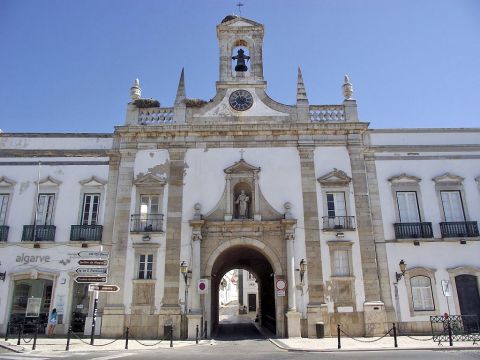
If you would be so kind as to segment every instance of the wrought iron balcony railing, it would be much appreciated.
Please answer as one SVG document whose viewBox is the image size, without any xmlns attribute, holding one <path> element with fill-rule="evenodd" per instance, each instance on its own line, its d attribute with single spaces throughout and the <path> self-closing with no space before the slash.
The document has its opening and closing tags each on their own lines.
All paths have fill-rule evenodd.
<svg viewBox="0 0 480 360">
<path fill-rule="evenodd" d="M 401 239 L 424 238 L 433 238 L 432 223 L 430 222 L 420 222 L 416 223 L 394 223 L 394 227 L 395 235 L 396 239 Z"/>
<path fill-rule="evenodd" d="M 8 237 L 9 227 L 10 226 L 2 225 L 0 227 L 0 242 L 6 242 Z"/>
<path fill-rule="evenodd" d="M 163 232 L 163 214 L 132 214 L 131 217 L 131 225 L 130 232 Z"/>
<path fill-rule="evenodd" d="M 56 226 L 52 225 L 24 225 L 23 230 L 22 237 L 22 241 L 54 241 L 55 237 Z"/>
<path fill-rule="evenodd" d="M 355 216 L 323 216 L 323 230 L 332 231 L 355 230 L 356 226 L 355 221 Z"/>
<path fill-rule="evenodd" d="M 73 241 L 101 241 L 102 237 L 103 225 L 71 225 L 70 240 Z"/>
<path fill-rule="evenodd" d="M 478 225 L 476 221 L 467 221 L 463 222 L 441 222 L 440 225 L 441 233 L 443 238 L 458 237 L 479 237 L 479 232 Z"/>
</svg>

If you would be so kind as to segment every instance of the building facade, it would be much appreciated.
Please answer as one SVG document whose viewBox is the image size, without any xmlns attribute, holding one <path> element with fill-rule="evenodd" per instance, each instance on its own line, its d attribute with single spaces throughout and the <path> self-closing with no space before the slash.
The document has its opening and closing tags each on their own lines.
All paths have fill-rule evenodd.
<svg viewBox="0 0 480 360">
<path fill-rule="evenodd" d="M 108 283 L 120 285 L 119 292 L 99 294 L 99 331 L 106 336 L 119 336 L 127 325 L 135 336 L 163 337 L 165 326 L 172 325 L 175 337 L 194 337 L 197 324 L 210 336 L 218 323 L 219 289 L 222 277 L 231 269 L 243 269 L 255 275 L 258 290 L 257 311 L 260 324 L 280 336 L 315 336 L 316 322 L 324 322 L 327 335 L 333 334 L 339 322 L 353 335 L 381 335 L 389 328 L 388 322 L 399 321 L 407 332 L 427 331 L 431 314 L 480 314 L 479 280 L 480 274 L 478 220 L 480 216 L 480 129 L 411 129 L 373 130 L 359 119 L 351 83 L 346 75 L 342 87 L 343 101 L 336 105 L 311 105 L 299 69 L 295 105 L 280 104 L 268 96 L 263 71 L 263 25 L 242 17 L 228 16 L 216 27 L 220 53 L 216 96 L 208 101 L 187 98 L 183 69 L 173 107 L 161 107 L 158 101 L 144 98 L 138 81 L 132 86 L 124 125 L 117 126 L 113 134 L 1 134 L 0 156 L 1 231 L 0 269 L 6 281 L 0 283 L 0 322 L 5 330 L 8 322 L 42 321 L 55 306 L 61 315 L 59 331 L 66 331 L 66 323 L 83 328 L 91 319 L 92 298 L 85 284 L 78 283 L 78 260 L 89 251 L 109 251 Z M 442 284 L 452 289 L 452 297 L 444 297 Z M 407 264 L 404 272 L 399 269 L 400 260 Z M 207 289 L 197 287 L 200 279 Z"/>
</svg>

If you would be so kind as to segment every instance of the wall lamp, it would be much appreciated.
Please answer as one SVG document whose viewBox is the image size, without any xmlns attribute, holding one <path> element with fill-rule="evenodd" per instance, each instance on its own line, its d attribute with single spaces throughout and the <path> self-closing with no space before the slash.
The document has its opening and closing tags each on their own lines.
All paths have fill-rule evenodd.
<svg viewBox="0 0 480 360">
<path fill-rule="evenodd" d="M 188 280 L 192 273 L 191 270 L 189 270 L 187 263 L 184 261 L 182 261 L 180 265 L 180 270 L 182 274 L 184 277 L 185 285 L 188 285 Z"/>
<path fill-rule="evenodd" d="M 307 263 L 304 258 L 300 262 L 298 272 L 299 270 L 300 276 L 300 282 L 303 286 L 304 282 L 304 276 L 307 270 Z"/>
<path fill-rule="evenodd" d="M 407 264 L 406 264 L 404 260 L 402 259 L 399 263 L 400 273 L 397 273 L 396 271 L 396 278 L 397 282 L 403 277 L 404 277 L 406 269 Z"/>
</svg>

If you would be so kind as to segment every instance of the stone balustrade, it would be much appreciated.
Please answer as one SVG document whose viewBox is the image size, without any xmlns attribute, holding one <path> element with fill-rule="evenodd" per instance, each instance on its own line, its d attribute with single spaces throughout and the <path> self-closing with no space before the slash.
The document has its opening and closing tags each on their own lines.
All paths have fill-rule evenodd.
<svg viewBox="0 0 480 360">
<path fill-rule="evenodd" d="M 169 108 L 147 108 L 139 109 L 138 124 L 141 125 L 169 125 L 174 123 L 174 108 L 173 107 Z"/>
<path fill-rule="evenodd" d="M 310 121 L 313 122 L 336 121 L 346 121 L 345 116 L 345 111 L 343 105 L 312 105 L 309 107 L 310 117 Z"/>
</svg>

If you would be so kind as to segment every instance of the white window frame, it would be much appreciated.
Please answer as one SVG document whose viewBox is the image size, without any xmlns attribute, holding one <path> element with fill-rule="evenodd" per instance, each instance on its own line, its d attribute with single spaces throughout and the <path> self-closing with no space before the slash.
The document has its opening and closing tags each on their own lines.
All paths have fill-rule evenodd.
<svg viewBox="0 0 480 360">
<path fill-rule="evenodd" d="M 154 274 L 155 270 L 154 267 L 155 261 L 155 257 L 154 253 L 139 253 L 141 254 L 137 254 L 137 279 L 142 280 L 150 280 L 154 279 Z M 149 263 L 151 265 L 151 269 L 149 271 L 148 268 Z"/>
<path fill-rule="evenodd" d="M 464 221 L 469 221 L 469 213 L 466 199 L 467 199 L 464 188 L 463 183 L 464 178 L 458 175 L 448 173 L 435 177 L 432 179 L 435 183 L 435 188 L 438 200 L 438 204 L 442 218 L 442 222 L 450 222 L 446 220 L 441 193 L 442 192 L 455 191 L 459 191 L 461 199 L 464 218 L 463 222 Z"/>
<path fill-rule="evenodd" d="M 2 193 L 4 192 L 0 193 L 0 226 L 3 226 L 7 224 L 7 213 L 9 205 L 9 203 L 11 195 L 8 193 Z"/>
<path fill-rule="evenodd" d="M 347 249 L 343 248 L 336 248 L 338 249 L 333 249 L 332 254 L 333 252 L 332 263 L 333 261 L 332 268 L 333 272 L 332 275 L 336 277 L 347 277 L 351 275 L 350 256 L 351 251 Z"/>
<path fill-rule="evenodd" d="M 398 190 L 395 192 L 396 198 L 397 208 L 399 216 L 400 223 L 418 223 L 422 222 L 422 219 L 420 213 L 418 199 L 418 195 L 416 191 Z M 403 217 L 402 214 L 401 197 L 404 197 L 404 201 L 405 213 L 403 215 L 408 215 Z M 411 203 L 411 198 L 412 200 L 414 196 L 414 203 Z"/>
<path fill-rule="evenodd" d="M 84 193 L 83 196 L 82 212 L 81 214 L 80 225 L 99 225 L 100 209 L 101 194 L 99 193 Z M 86 210 L 87 202 L 87 198 L 90 198 L 90 202 L 88 211 Z M 97 199 L 96 206 L 96 212 L 94 212 L 95 199 Z M 87 219 L 85 219 L 85 214 L 88 213 Z M 93 218 L 95 213 L 95 219 Z"/>
<path fill-rule="evenodd" d="M 438 300 L 435 273 L 437 270 L 423 267 L 414 267 L 409 269 L 405 273 L 404 279 L 405 281 L 406 295 L 408 299 L 409 308 L 410 312 L 410 316 L 422 316 L 439 315 L 439 306 L 436 306 L 439 304 Z M 411 284 L 411 279 L 418 276 L 428 277 L 430 281 L 430 286 L 433 304 L 434 308 L 431 310 L 419 310 L 414 303 L 414 296 Z"/>
<path fill-rule="evenodd" d="M 446 222 L 462 222 L 466 221 L 466 219 L 464 207 L 464 203 L 462 198 L 462 194 L 460 190 L 440 190 L 440 197 L 442 205 L 443 216 Z M 458 195 L 457 199 L 459 203 L 455 204 L 452 203 L 454 193 L 457 197 Z M 446 208 L 446 205 L 451 208 L 447 212 Z M 456 213 L 454 207 L 461 211 Z M 451 212 L 450 216 L 446 213 Z"/>
<path fill-rule="evenodd" d="M 162 202 L 162 196 L 158 194 L 145 194 L 141 193 L 139 197 L 140 197 L 139 206 L 139 213 L 142 219 L 149 217 L 148 216 L 148 215 L 157 214 L 161 214 L 162 205 L 161 200 Z M 152 209 L 153 198 L 156 198 L 157 203 L 155 206 L 157 207 L 157 211 L 153 212 Z M 144 207 L 144 201 L 145 197 L 147 199 L 146 206 L 146 210 Z"/>
<path fill-rule="evenodd" d="M 327 191 L 325 195 L 326 195 L 327 209 L 327 215 L 329 218 L 332 217 L 342 216 L 344 217 L 348 216 L 347 208 L 346 203 L 346 199 L 345 192 L 343 191 Z M 329 210 L 329 204 L 333 204 L 333 210 Z M 338 207 L 337 204 L 343 204 L 343 209 L 342 208 L 342 207 Z M 341 210 L 343 210 L 342 214 L 338 214 Z M 333 211 L 333 215 L 330 214 L 330 211 Z M 333 201 L 332 201 L 328 198 L 331 197 Z"/>
<path fill-rule="evenodd" d="M 430 277 L 422 275 L 417 275 L 410 278 L 410 284 L 412 295 L 413 310 L 416 312 L 419 311 L 435 311 L 435 302 L 433 297 L 433 293 L 431 281 Z M 414 285 L 413 282 L 419 280 L 428 280 L 428 285 Z"/>
<path fill-rule="evenodd" d="M 41 192 L 37 195 L 36 212 L 35 220 L 36 222 L 34 225 L 44 226 L 42 225 L 54 225 L 54 219 L 56 199 L 56 194 L 48 192 Z"/>
</svg>

